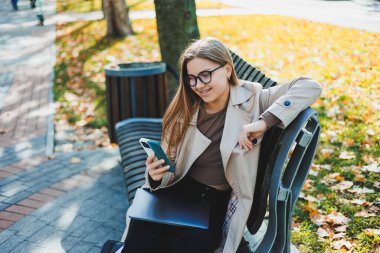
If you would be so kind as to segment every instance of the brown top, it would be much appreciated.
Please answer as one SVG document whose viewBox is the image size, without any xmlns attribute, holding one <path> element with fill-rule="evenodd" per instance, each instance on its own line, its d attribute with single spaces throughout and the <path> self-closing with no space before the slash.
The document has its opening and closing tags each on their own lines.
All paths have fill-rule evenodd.
<svg viewBox="0 0 380 253">
<path fill-rule="evenodd" d="M 197 121 L 197 126 L 201 133 L 211 140 L 211 142 L 207 149 L 201 154 L 191 167 L 189 171 L 189 175 L 196 180 L 219 190 L 228 190 L 230 187 L 226 179 L 222 162 L 220 150 L 220 144 L 223 132 L 227 106 L 219 112 L 211 114 L 208 114 L 201 105 L 199 112 L 199 115 Z M 282 121 L 267 110 L 260 117 L 260 119 L 265 121 L 268 129 Z M 161 180 L 155 182 L 149 175 L 149 180 L 152 188 L 156 188 L 161 182 Z"/>
<path fill-rule="evenodd" d="M 219 190 L 228 190 L 230 187 L 225 176 L 220 149 L 220 145 L 223 132 L 227 107 L 216 113 L 208 114 L 201 105 L 197 121 L 197 126 L 200 132 L 212 141 L 207 148 L 193 163 L 189 171 L 189 175 L 196 180 Z"/>
</svg>

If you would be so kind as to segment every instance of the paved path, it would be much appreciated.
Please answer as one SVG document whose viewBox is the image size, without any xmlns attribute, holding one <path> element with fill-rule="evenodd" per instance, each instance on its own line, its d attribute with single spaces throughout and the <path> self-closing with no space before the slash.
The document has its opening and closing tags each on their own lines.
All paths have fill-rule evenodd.
<svg viewBox="0 0 380 253">
<path fill-rule="evenodd" d="M 53 146 L 52 87 L 55 52 L 54 44 L 55 34 L 54 16 L 55 12 L 55 0 L 44 0 L 45 27 L 37 26 L 36 10 L 30 9 L 29 1 L 19 1 L 19 12 L 12 11 L 10 0 L 0 0 L 0 253 L 39 252 L 98 252 L 106 239 L 120 239 L 124 228 L 125 214 L 128 206 L 122 171 L 118 163 L 119 157 L 117 149 L 52 154 Z"/>
<path fill-rule="evenodd" d="M 10 1 L 0 0 L 0 153 L 6 154 L 8 162 L 14 162 L 20 159 L 36 154 L 40 154 L 49 151 L 45 148 L 52 148 L 52 138 L 48 139 L 48 134 L 52 124 L 52 88 L 52 79 L 55 56 L 54 46 L 55 36 L 55 27 L 51 25 L 41 27 L 37 25 L 36 10 L 31 10 L 28 1 L 20 1 L 18 12 L 11 11 Z M 20 146 L 25 147 L 31 147 L 30 151 L 17 154 Z M 46 9 L 55 3 L 49 1 L 46 5 Z M 3 158 L 0 165 L 5 163 Z M 46 10 L 47 14 L 52 13 Z"/>
</svg>

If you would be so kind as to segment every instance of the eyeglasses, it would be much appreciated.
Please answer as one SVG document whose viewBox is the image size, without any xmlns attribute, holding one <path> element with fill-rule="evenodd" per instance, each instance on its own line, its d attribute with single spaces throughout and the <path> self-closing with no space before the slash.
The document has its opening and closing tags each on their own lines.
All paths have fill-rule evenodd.
<svg viewBox="0 0 380 253">
<path fill-rule="evenodd" d="M 226 65 L 228 63 L 224 63 L 226 64 L 221 65 L 214 69 L 209 71 L 207 70 L 200 72 L 197 76 L 191 75 L 187 75 L 184 79 L 185 84 L 192 86 L 190 87 L 195 87 L 197 84 L 197 79 L 203 83 L 203 84 L 207 84 L 211 82 L 212 74 L 215 71 Z"/>
</svg>

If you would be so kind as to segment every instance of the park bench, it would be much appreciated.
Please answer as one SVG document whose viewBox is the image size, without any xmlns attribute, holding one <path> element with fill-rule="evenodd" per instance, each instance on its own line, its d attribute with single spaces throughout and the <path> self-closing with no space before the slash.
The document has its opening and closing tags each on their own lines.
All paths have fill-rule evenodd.
<svg viewBox="0 0 380 253">
<path fill-rule="evenodd" d="M 290 252 L 290 236 L 292 212 L 300 192 L 305 181 L 316 150 L 320 132 L 319 118 L 316 112 L 309 107 L 300 113 L 294 121 L 285 129 L 274 127 L 267 131 L 262 140 L 254 199 L 244 236 L 237 252 L 241 253 L 250 252 L 257 252 L 264 253 L 273 252 L 277 253 Z M 139 138 L 143 137 L 157 140 L 161 139 L 162 120 L 157 118 L 132 118 L 119 122 L 116 126 L 117 135 L 121 157 L 121 165 L 124 171 L 124 175 L 128 196 L 129 203 L 132 203 L 136 190 L 143 185 L 144 181 L 146 154 L 139 144 Z M 261 83 L 264 88 L 268 88 L 278 84 L 231 51 L 238 78 Z M 115 247 L 115 241 L 107 241 L 103 247 L 103 252 L 111 252 L 121 244 L 120 241 Z"/>
</svg>

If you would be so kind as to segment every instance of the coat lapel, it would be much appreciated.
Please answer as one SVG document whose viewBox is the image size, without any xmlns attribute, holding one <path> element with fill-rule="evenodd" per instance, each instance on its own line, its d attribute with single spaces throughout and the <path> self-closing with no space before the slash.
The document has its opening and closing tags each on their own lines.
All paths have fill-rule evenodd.
<svg viewBox="0 0 380 253">
<path fill-rule="evenodd" d="M 251 123 L 252 119 L 252 114 L 242 110 L 238 108 L 238 105 L 243 103 L 253 96 L 252 92 L 244 88 L 239 85 L 235 86 L 231 86 L 230 97 L 226 114 L 226 118 L 222 138 L 220 148 L 222 159 L 224 169 L 226 170 L 227 164 L 233 150 L 238 142 L 238 136 L 241 131 L 243 125 Z"/>
</svg>

